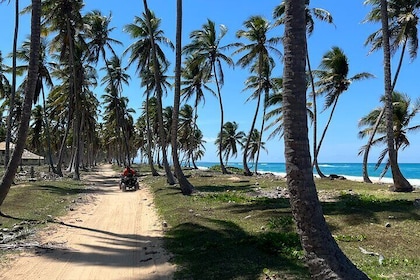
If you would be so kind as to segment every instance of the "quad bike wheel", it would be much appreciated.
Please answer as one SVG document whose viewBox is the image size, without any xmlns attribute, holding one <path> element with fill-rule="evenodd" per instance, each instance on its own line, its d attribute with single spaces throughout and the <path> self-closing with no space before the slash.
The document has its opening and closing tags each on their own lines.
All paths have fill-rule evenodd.
<svg viewBox="0 0 420 280">
<path fill-rule="evenodd" d="M 121 189 L 124 193 L 127 189 L 127 187 L 125 183 L 121 183 Z"/>
</svg>

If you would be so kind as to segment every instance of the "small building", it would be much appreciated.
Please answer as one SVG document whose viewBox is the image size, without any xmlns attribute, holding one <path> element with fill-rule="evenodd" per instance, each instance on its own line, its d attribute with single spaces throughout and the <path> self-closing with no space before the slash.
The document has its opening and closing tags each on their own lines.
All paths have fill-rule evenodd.
<svg viewBox="0 0 420 280">
<path fill-rule="evenodd" d="M 40 165 L 44 164 L 44 157 L 31 152 L 25 149 L 22 155 L 22 160 L 21 165 Z M 4 165 L 5 156 L 5 152 L 6 142 L 0 142 L 0 164 Z M 10 148 L 12 154 L 15 146 L 13 143 L 12 143 L 10 143 Z"/>
</svg>

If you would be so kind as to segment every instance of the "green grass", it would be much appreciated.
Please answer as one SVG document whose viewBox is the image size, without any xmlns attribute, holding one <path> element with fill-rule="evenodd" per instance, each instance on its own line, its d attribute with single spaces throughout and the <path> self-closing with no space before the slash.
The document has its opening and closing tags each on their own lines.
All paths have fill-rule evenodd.
<svg viewBox="0 0 420 280">
<path fill-rule="evenodd" d="M 271 279 L 310 279 L 309 274 L 302 260 L 303 253 L 296 233 L 288 199 L 284 198 L 271 198 L 259 195 L 263 191 L 273 191 L 277 188 L 286 188 L 286 181 L 273 177 L 245 177 L 239 174 L 222 175 L 211 171 L 203 171 L 185 170 L 189 180 L 195 186 L 196 192 L 193 196 L 183 196 L 177 186 L 168 186 L 164 177 L 144 177 L 144 182 L 151 186 L 155 196 L 155 201 L 161 215 L 169 226 L 166 232 L 166 246 L 174 255 L 173 261 L 181 268 L 176 274 L 176 279 Z M 415 280 L 420 279 L 420 209 L 414 207 L 413 200 L 420 197 L 420 192 L 408 193 L 390 193 L 385 185 L 375 185 L 349 181 L 336 181 L 318 179 L 316 182 L 325 216 L 334 237 L 339 245 L 349 258 L 372 279 L 394 279 Z M 383 255 L 383 263 L 379 264 L 379 257 L 363 254 L 359 247 Z"/>
<path fill-rule="evenodd" d="M 161 216 L 168 225 L 165 232 L 165 246 L 173 255 L 172 261 L 180 267 L 175 276 L 178 279 L 311 279 L 303 261 L 303 253 L 291 214 L 289 202 L 286 197 L 272 198 L 262 193 L 275 193 L 286 188 L 286 181 L 272 176 L 250 177 L 242 176 L 240 171 L 232 170 L 233 174 L 225 175 L 212 171 L 184 170 L 190 181 L 195 186 L 196 192 L 190 196 L 183 196 L 177 186 L 168 186 L 164 176 L 151 177 L 147 166 L 133 166 L 142 175 L 141 180 L 150 186 L 155 198 L 155 203 Z M 420 198 L 419 189 L 412 193 L 390 193 L 385 185 L 375 185 L 349 181 L 317 179 L 316 184 L 327 222 L 338 244 L 350 259 L 372 279 L 420 280 L 420 210 L 413 205 L 414 199 Z M 31 220 L 28 226 L 36 228 L 44 225 L 50 216 L 55 217 L 62 215 L 85 194 L 94 191 L 68 178 L 61 181 L 41 182 L 20 182 L 12 188 L 1 210 L 10 218 L 0 217 L 1 228 L 9 228 L 23 220 Z M 380 265 L 378 256 L 362 254 L 360 248 L 383 255 L 384 259 Z M 116 172 L 123 169 L 115 167 Z M 164 170 L 158 170 L 163 176 Z"/>
</svg>

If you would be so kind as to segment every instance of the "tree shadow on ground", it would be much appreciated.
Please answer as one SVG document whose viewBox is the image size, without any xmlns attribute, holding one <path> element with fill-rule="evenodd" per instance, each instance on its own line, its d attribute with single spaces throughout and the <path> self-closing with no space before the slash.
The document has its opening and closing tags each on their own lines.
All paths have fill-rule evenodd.
<svg viewBox="0 0 420 280">
<path fill-rule="evenodd" d="M 138 234 L 121 234 L 110 231 L 74 225 L 62 222 L 48 221 L 48 223 L 53 223 L 71 229 L 81 230 L 76 234 L 83 235 L 93 235 L 92 243 L 79 243 L 78 245 L 89 249 L 85 251 L 65 246 L 65 243 L 54 241 L 34 246 L 34 250 L 37 255 L 54 260 L 55 262 L 72 263 L 89 266 L 114 267 L 126 268 L 139 267 L 149 267 L 162 265 L 168 261 L 161 256 L 166 253 L 159 244 L 163 243 L 163 239 L 160 237 L 137 235 Z M 148 276 L 150 280 L 157 280 L 163 277 L 169 277 L 169 275 L 163 275 L 158 272 L 157 274 Z M 18 220 L 23 220 L 16 217 L 6 216 Z"/>
<path fill-rule="evenodd" d="M 295 233 L 264 232 L 253 235 L 248 234 L 233 222 L 205 218 L 201 218 L 200 224 L 192 223 L 184 223 L 170 230 L 167 234 L 165 239 L 167 247 L 175 256 L 175 262 L 183 269 L 176 273 L 175 279 L 259 279 L 264 271 L 281 271 L 282 275 L 277 275 L 278 279 L 308 279 L 309 275 L 302 262 L 297 258 L 291 258 L 291 251 L 297 251 L 301 250 L 298 237 Z"/>
<path fill-rule="evenodd" d="M 336 201 L 325 202 L 321 202 L 324 214 L 327 215 L 344 215 L 346 222 L 350 225 L 354 225 L 370 222 L 379 222 L 381 214 L 388 215 L 390 214 L 397 215 L 399 220 L 412 220 L 416 221 L 420 220 L 420 209 L 415 207 L 412 201 L 408 200 L 399 200 L 379 199 L 374 196 L 370 195 L 344 194 L 338 197 Z"/>
</svg>

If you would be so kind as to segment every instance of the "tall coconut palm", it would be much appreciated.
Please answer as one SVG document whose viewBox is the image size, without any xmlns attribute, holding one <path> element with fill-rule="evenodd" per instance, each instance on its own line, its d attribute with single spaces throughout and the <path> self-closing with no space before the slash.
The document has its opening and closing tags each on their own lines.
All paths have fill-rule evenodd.
<svg viewBox="0 0 420 280">
<path fill-rule="evenodd" d="M 79 163 L 80 165 L 80 141 L 81 115 L 72 113 L 81 110 L 81 95 L 82 81 L 80 78 L 83 73 L 82 69 L 82 50 L 85 44 L 83 39 L 80 35 L 84 25 L 83 19 L 81 15 L 81 10 L 84 6 L 84 2 L 80 0 L 71 1 L 63 0 L 46 0 L 42 2 L 42 12 L 44 17 L 43 26 L 47 32 L 52 32 L 55 36 L 52 38 L 50 46 L 52 52 L 58 51 L 59 55 L 59 59 L 60 63 L 67 64 L 70 86 L 68 105 L 70 110 L 68 110 L 70 116 L 75 118 L 68 122 L 68 125 L 72 125 L 74 144 L 72 147 L 72 152 L 75 157 L 73 162 L 69 167 L 73 172 L 73 178 L 79 181 L 80 177 Z M 61 158 L 64 151 L 66 138 L 63 139 L 60 151 L 59 160 L 57 164 L 57 172 L 61 173 Z"/>
<path fill-rule="evenodd" d="M 329 117 L 322 134 L 314 156 L 314 161 L 317 161 L 318 156 L 321 146 L 334 113 L 340 96 L 346 91 L 353 82 L 374 77 L 371 73 L 363 72 L 359 73 L 351 77 L 348 77 L 349 71 L 349 66 L 347 57 L 341 48 L 334 46 L 331 50 L 325 53 L 320 64 L 320 70 L 314 70 L 314 74 L 319 80 L 315 83 L 318 88 L 318 94 L 325 94 L 325 100 L 324 111 L 332 106 Z M 318 167 L 317 172 L 322 177 L 326 177 Z"/>
<path fill-rule="evenodd" d="M 198 106 L 201 102 L 205 103 L 205 98 L 204 89 L 217 96 L 215 92 L 206 84 L 209 82 L 208 77 L 200 66 L 194 63 L 194 59 L 192 55 L 187 57 L 184 65 L 185 65 L 181 72 L 182 76 L 182 80 L 181 83 L 182 87 L 181 92 L 184 102 L 194 98 L 194 116 L 192 125 L 193 129 L 192 135 L 195 136 L 200 135 L 201 131 L 200 132 L 197 126 L 198 112 Z"/>
<path fill-rule="evenodd" d="M 293 217 L 296 223 L 297 229 L 306 258 L 305 259 L 313 279 L 369 279 L 366 275 L 357 268 L 343 253 L 332 236 L 324 218 L 314 182 L 309 146 L 307 117 L 306 110 L 306 84 L 307 76 L 305 72 L 306 52 L 305 0 L 286 0 L 285 13 L 284 54 L 283 99 L 284 135 L 287 182 L 290 194 L 290 200 Z"/>
<path fill-rule="evenodd" d="M 246 134 L 242 131 L 237 131 L 239 126 L 236 122 L 226 122 L 223 127 L 223 131 L 221 132 L 225 135 L 222 136 L 219 134 L 216 140 L 216 145 L 222 140 L 222 150 L 218 150 L 218 154 L 219 153 L 223 154 L 226 165 L 228 164 L 229 157 L 236 157 L 238 153 L 238 144 L 243 149 L 243 141 L 246 137 Z"/>
<path fill-rule="evenodd" d="M 54 173 L 58 173 L 55 168 L 53 161 L 52 154 L 51 141 L 49 125 L 50 120 L 49 120 L 47 112 L 46 103 L 45 86 L 50 89 L 53 87 L 53 82 L 50 71 L 51 67 L 55 64 L 47 61 L 47 52 L 48 42 L 45 38 L 41 38 L 41 42 L 39 56 L 39 71 L 38 76 L 37 85 L 34 97 L 34 105 L 39 99 L 42 94 L 43 112 L 45 128 L 45 135 L 47 142 L 48 152 L 48 156 L 50 167 Z M 27 71 L 28 67 L 30 48 L 30 42 L 29 38 L 23 42 L 21 47 L 16 53 L 16 58 L 25 63 L 26 64 L 17 67 L 17 71 Z M 26 78 L 25 78 L 23 83 L 26 83 Z"/>
<path fill-rule="evenodd" d="M 328 23 L 333 24 L 333 18 L 331 14 L 326 10 L 321 8 L 309 8 L 310 0 L 305 0 L 305 17 L 306 25 L 307 37 L 311 36 L 314 30 L 315 19 Z M 313 124 L 313 154 L 316 155 L 317 141 L 318 116 L 317 103 L 317 96 L 315 90 L 315 86 L 314 79 L 311 67 L 308 46 L 306 46 L 306 60 L 308 72 L 312 90 L 311 97 L 312 95 L 312 108 L 311 112 Z M 285 3 L 284 1 L 278 6 L 276 6 L 273 12 L 273 18 L 276 19 L 274 26 L 284 24 L 285 8 Z M 315 159 L 312 164 L 319 170 L 318 161 Z"/>
<path fill-rule="evenodd" d="M 232 54 L 245 53 L 237 62 L 237 64 L 244 68 L 251 66 L 251 70 L 254 70 L 257 74 L 260 86 L 256 93 L 257 104 L 248 137 L 244 147 L 243 156 L 243 162 L 244 174 L 248 176 L 252 175 L 247 163 L 248 151 L 251 139 L 255 126 L 261 102 L 261 95 L 264 89 L 261 86 L 265 83 L 262 81 L 268 81 L 271 70 L 275 65 L 274 61 L 271 54 L 275 55 L 280 59 L 282 55 L 280 51 L 275 46 L 281 41 L 281 37 L 276 37 L 268 38 L 268 33 L 273 27 L 268 20 L 260 16 L 252 16 L 243 23 L 245 29 L 237 31 L 236 34 L 237 38 L 244 38 L 250 41 L 250 44 L 238 43 L 230 45 L 238 48 Z M 266 90 L 266 96 L 269 94 Z"/>
<path fill-rule="evenodd" d="M 147 34 L 150 41 L 150 47 L 151 52 L 149 56 L 147 56 L 148 60 L 152 66 L 156 89 L 156 93 L 158 105 L 159 131 L 162 150 L 164 167 L 167 178 L 167 182 L 172 185 L 175 185 L 175 180 L 171 170 L 170 169 L 168 161 L 167 156 L 165 137 L 165 132 L 163 126 L 163 120 L 162 91 L 161 78 L 162 74 L 160 70 L 161 70 L 161 63 L 159 63 L 159 49 L 157 45 L 155 29 L 153 29 L 154 25 L 152 14 L 148 7 L 146 0 L 143 0 L 143 2 L 145 13 L 145 19 Z"/>
<path fill-rule="evenodd" d="M 124 31 L 129 33 L 130 37 L 137 40 L 124 51 L 124 55 L 130 51 L 129 66 L 136 62 L 136 71 L 140 76 L 142 86 L 146 87 L 145 95 L 146 93 L 146 114 L 147 115 L 152 111 L 148 109 L 151 96 L 157 89 L 155 85 L 155 78 L 153 70 L 152 60 L 153 60 L 151 51 L 152 49 L 148 28 L 148 23 L 147 16 L 144 12 L 143 17 L 134 17 L 134 23 L 124 26 Z M 164 53 L 160 46 L 160 45 L 167 46 L 172 49 L 174 48 L 172 42 L 166 37 L 164 35 L 163 31 L 159 29 L 161 21 L 152 11 L 149 11 L 152 34 L 155 41 L 155 46 L 157 54 L 157 59 L 161 68 L 166 69 L 169 63 L 166 58 Z M 147 128 L 148 149 L 147 151 L 149 164 L 153 176 L 158 176 L 159 174 L 154 167 L 151 148 L 152 144 L 150 124 L 150 118 L 146 115 L 146 130 Z M 158 134 L 161 132 L 157 131 L 155 132 Z M 157 106 L 155 109 L 158 110 Z"/>
<path fill-rule="evenodd" d="M 0 206 L 2 205 L 9 191 L 12 184 L 23 153 L 28 132 L 30 118 L 31 116 L 31 109 L 36 87 L 38 70 L 40 42 L 41 24 L 40 25 L 41 15 L 41 0 L 32 0 L 31 29 L 31 47 L 28 74 L 28 81 L 25 92 L 25 96 L 19 129 L 18 132 L 18 136 L 14 151 L 3 176 L 0 186 Z"/>
<path fill-rule="evenodd" d="M 176 11 L 176 33 L 175 76 L 175 83 L 172 127 L 171 144 L 172 156 L 175 174 L 180 186 L 181 190 L 184 195 L 190 195 L 194 190 L 194 188 L 182 171 L 179 160 L 178 147 L 178 131 L 179 117 L 181 94 L 181 68 L 182 46 L 182 19 L 183 15 L 182 0 L 177 0 Z"/>
<path fill-rule="evenodd" d="M 409 46 L 409 54 L 412 61 L 417 55 L 418 47 L 417 28 L 417 24 L 419 20 L 417 13 L 420 5 L 420 1 L 389 1 L 389 13 L 388 17 L 390 21 L 390 49 L 391 55 L 396 53 L 399 47 L 401 46 L 401 52 L 398 64 L 394 76 L 391 87 L 391 93 L 394 89 L 401 69 L 407 46 Z M 368 176 L 367 165 L 369 153 L 376 131 L 384 115 L 385 106 L 383 108 L 382 113 L 378 117 L 375 127 L 366 144 L 363 155 L 363 182 L 372 183 Z M 365 22 L 381 22 L 381 13 L 380 0 L 367 0 L 363 3 L 373 5 L 373 9 L 367 15 Z M 365 45 L 371 44 L 371 52 L 375 51 L 382 48 L 383 39 L 382 36 L 382 27 L 368 37 L 365 43 Z"/>
<path fill-rule="evenodd" d="M 381 14 L 382 32 L 384 60 L 384 79 L 385 101 L 386 131 L 389 163 L 390 163 L 394 185 L 390 188 L 394 191 L 403 192 L 411 192 L 413 188 L 406 178 L 403 175 L 397 163 L 397 154 L 394 143 L 393 118 L 392 90 L 391 79 L 391 54 L 389 32 L 388 21 L 387 0 L 381 0 L 380 4 L 381 10 L 380 8 Z"/>
<path fill-rule="evenodd" d="M 14 36 L 13 43 L 12 66 L 12 84 L 10 92 L 9 101 L 9 112 L 6 123 L 7 126 L 5 143 L 6 141 L 5 154 L 5 158 L 4 165 L 6 166 L 9 161 L 10 157 L 10 145 L 12 129 L 12 123 L 14 107 L 15 103 L 16 87 L 16 78 L 17 74 L 16 63 L 16 57 L 17 45 L 19 26 L 19 0 L 15 0 L 15 21 Z"/>
<path fill-rule="evenodd" d="M 208 20 L 207 23 L 203 24 L 202 29 L 193 31 L 190 34 L 191 43 L 186 45 L 183 50 L 187 54 L 192 55 L 194 60 L 193 64 L 199 65 L 203 72 L 205 81 L 211 77 L 215 80 L 217 96 L 219 101 L 220 113 L 220 135 L 222 133 L 224 122 L 224 113 L 221 89 L 224 84 L 224 75 L 222 66 L 222 62 L 226 63 L 229 66 L 233 66 L 234 64 L 232 59 L 222 52 L 228 48 L 228 46 L 221 46 L 221 41 L 227 33 L 228 29 L 223 25 L 219 25 L 219 32 L 217 32 L 215 22 Z M 222 173 L 224 174 L 228 173 L 223 163 L 222 155 L 220 153 L 219 157 Z M 219 143 L 219 150 L 221 150 L 221 143 Z"/>
<path fill-rule="evenodd" d="M 102 79 L 102 85 L 106 85 L 111 92 L 115 92 L 114 96 L 120 98 L 123 89 L 123 85 L 128 85 L 130 77 L 127 73 L 127 68 L 122 66 L 122 62 L 120 58 L 116 56 L 112 56 L 109 60 L 106 61 L 106 66 L 100 69 L 102 70 L 106 69 L 106 75 Z M 128 140 L 126 133 L 123 127 L 123 123 L 124 115 L 118 115 L 123 112 L 119 112 L 116 107 L 116 125 L 115 129 L 117 138 L 121 138 L 122 133 L 122 142 L 124 146 L 125 155 L 124 165 L 130 164 L 129 157 L 130 159 L 130 152 Z"/>
<path fill-rule="evenodd" d="M 271 75 L 272 66 L 269 64 L 265 64 L 264 67 L 265 67 L 264 72 L 268 71 L 269 74 L 264 73 L 260 76 L 250 76 L 245 82 L 246 87 L 245 87 L 244 91 L 249 90 L 253 90 L 253 94 L 246 100 L 254 99 L 256 98 L 258 100 L 257 107 L 261 107 L 259 105 L 261 97 L 262 92 L 264 92 L 263 105 L 263 111 L 262 116 L 263 116 L 261 124 L 261 133 L 258 132 L 258 135 L 262 138 L 257 143 L 262 143 L 262 139 L 263 132 L 265 129 L 266 113 L 269 97 L 270 99 L 270 92 L 274 87 L 273 83 L 273 79 L 270 77 Z M 258 162 L 260 153 L 260 149 L 257 149 L 255 158 L 253 158 L 254 164 L 255 173 L 257 173 L 258 167 Z M 257 70 L 251 70 L 251 72 L 258 72 Z M 256 115 L 253 116 L 256 118 Z M 250 68 L 254 69 L 254 67 Z"/>
<path fill-rule="evenodd" d="M 420 97 L 412 104 L 410 96 L 394 91 L 392 96 L 393 110 L 393 125 L 395 144 L 395 149 L 397 153 L 397 161 L 398 159 L 398 151 L 409 146 L 410 142 L 407 136 L 408 132 L 414 132 L 420 130 L 420 125 L 410 126 L 410 123 L 420 110 Z M 373 133 L 378 116 L 383 112 L 383 107 L 375 109 L 365 116 L 359 121 L 359 127 L 367 127 L 359 132 L 359 136 L 362 138 L 367 136 Z M 382 120 L 376 131 L 379 136 L 372 141 L 372 145 L 386 144 L 386 125 L 383 119 Z M 385 148 L 380 154 L 375 168 L 378 168 L 388 153 L 388 148 Z M 387 162 L 381 176 L 384 176 L 389 167 L 389 160 Z M 385 103 L 385 95 L 380 100 Z M 364 152 L 365 147 L 364 146 L 359 154 Z"/>
</svg>

